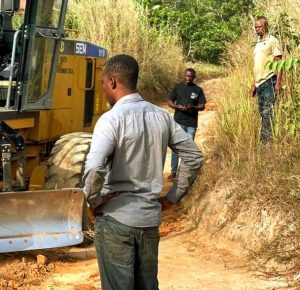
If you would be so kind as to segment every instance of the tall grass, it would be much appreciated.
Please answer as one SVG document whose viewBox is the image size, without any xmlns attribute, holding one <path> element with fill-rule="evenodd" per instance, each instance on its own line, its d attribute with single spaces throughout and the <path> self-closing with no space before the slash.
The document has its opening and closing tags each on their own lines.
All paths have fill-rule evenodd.
<svg viewBox="0 0 300 290">
<path fill-rule="evenodd" d="M 300 133 L 296 126 L 299 121 L 300 109 L 300 78 L 299 68 L 296 68 L 284 75 L 283 92 L 278 96 L 275 107 L 274 140 L 270 147 L 263 146 L 259 141 L 260 119 L 256 98 L 251 97 L 250 90 L 253 79 L 252 71 L 253 63 L 253 51 L 256 38 L 252 29 L 253 24 L 249 23 L 249 30 L 245 32 L 241 40 L 234 44 L 229 45 L 225 61 L 229 71 L 227 86 L 224 97 L 220 102 L 211 154 L 217 161 L 219 178 L 225 180 L 230 184 L 234 184 L 233 195 L 240 199 L 252 200 L 255 205 L 259 204 L 262 208 L 271 208 L 285 213 L 289 224 L 282 220 L 281 231 L 258 253 L 258 257 L 272 258 L 280 262 L 289 260 L 298 256 L 299 250 L 298 242 L 300 234 L 299 203 L 300 197 Z M 256 14 L 265 14 L 269 19 L 271 31 L 279 38 L 284 48 L 284 58 L 300 57 L 300 38 L 299 29 L 300 17 L 298 1 L 294 0 L 279 1 L 275 0 L 271 1 L 257 1 Z M 299 268 L 295 269 L 287 266 L 286 271 L 299 271 Z M 281 238 L 282 233 L 288 233 L 289 238 Z M 291 227 L 296 228 L 296 231 L 290 232 Z M 232 211 L 238 211 L 234 207 Z M 292 216 L 292 224 L 289 223 Z"/>
<path fill-rule="evenodd" d="M 218 120 L 218 125 L 215 134 L 217 136 L 217 140 L 222 140 L 221 142 L 227 144 L 231 144 L 230 149 L 234 152 L 244 150 L 246 148 L 252 149 L 256 147 L 257 143 L 257 138 L 259 125 L 257 113 L 257 108 L 254 99 L 250 97 L 250 89 L 253 79 L 251 70 L 252 62 L 251 40 L 248 34 L 242 40 L 237 43 L 231 45 L 228 50 L 227 59 L 225 63 L 227 65 L 229 75 L 226 90 L 224 93 L 224 98 L 220 100 L 220 108 Z"/>
<path fill-rule="evenodd" d="M 253 66 L 253 54 L 254 44 L 256 37 L 251 29 L 244 33 L 243 38 L 238 42 L 229 46 L 225 62 L 229 70 L 228 84 L 225 96 L 220 102 L 220 108 L 215 135 L 216 146 L 224 148 L 221 152 L 228 155 L 234 160 L 238 160 L 240 155 L 247 153 L 249 160 L 256 160 L 252 157 L 260 153 L 261 145 L 259 141 L 260 119 L 256 98 L 252 98 L 250 94 L 250 89 L 253 82 L 252 68 Z M 279 152 L 281 148 L 286 151 L 292 150 L 291 145 L 300 144 L 300 132 L 295 129 L 299 121 L 297 113 L 298 108 L 296 103 L 300 104 L 300 91 L 299 70 L 296 68 L 284 75 L 283 92 L 278 96 L 275 107 L 274 140 L 273 146 L 268 150 L 273 150 L 275 155 Z M 271 31 L 279 37 L 284 48 L 284 58 L 299 56 L 300 49 L 297 45 L 297 39 L 300 43 L 300 34 L 297 35 L 297 26 L 300 20 L 299 14 L 294 14 L 296 18 L 289 17 L 290 10 L 296 9 L 295 2 L 286 0 L 284 8 L 287 10 L 276 10 L 277 1 L 262 1 L 256 9 L 269 17 L 271 26 Z M 269 8 L 270 10 L 262 11 Z"/>
<path fill-rule="evenodd" d="M 93 0 L 69 0 L 69 11 L 67 16 L 66 27 L 74 31 L 74 38 L 80 38 L 100 45 L 108 49 L 110 56 L 121 53 L 125 53 L 133 55 L 139 62 L 141 69 L 141 75 L 139 85 L 139 90 L 147 94 L 153 101 L 157 95 L 159 97 L 167 95 L 167 93 L 182 74 L 184 67 L 183 53 L 181 44 L 176 34 L 165 30 L 158 30 L 151 27 L 148 23 L 146 17 L 147 12 L 133 0 L 105 0 L 101 1 Z"/>
</svg>

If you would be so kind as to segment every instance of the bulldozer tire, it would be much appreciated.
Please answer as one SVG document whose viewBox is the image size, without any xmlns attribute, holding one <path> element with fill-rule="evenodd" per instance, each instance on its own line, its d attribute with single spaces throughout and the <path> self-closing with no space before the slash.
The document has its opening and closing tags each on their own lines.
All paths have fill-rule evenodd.
<svg viewBox="0 0 300 290">
<path fill-rule="evenodd" d="M 45 187 L 47 189 L 76 188 L 83 188 L 82 176 L 83 176 L 86 157 L 89 151 L 92 135 L 93 134 L 79 132 L 77 133 L 72 133 L 61 136 L 56 142 L 51 152 L 51 155 L 48 161 L 46 176 Z M 85 202 L 84 204 L 82 218 L 82 227 L 84 234 L 84 242 L 79 246 L 88 246 L 94 241 L 94 224 L 89 220 Z"/>
</svg>

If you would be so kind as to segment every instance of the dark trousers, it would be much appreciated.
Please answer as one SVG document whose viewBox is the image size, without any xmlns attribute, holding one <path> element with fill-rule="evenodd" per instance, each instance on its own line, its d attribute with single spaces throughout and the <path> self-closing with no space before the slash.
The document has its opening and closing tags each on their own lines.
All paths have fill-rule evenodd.
<svg viewBox="0 0 300 290">
<path fill-rule="evenodd" d="M 120 223 L 116 220 L 107 215 L 101 215 L 96 217 L 95 230 L 95 244 L 101 279 L 102 290 L 158 290 L 158 281 L 157 277 L 158 267 L 158 258 L 159 232 L 158 227 L 150 228 L 138 228 L 130 227 Z"/>
<path fill-rule="evenodd" d="M 276 83 L 276 76 L 273 76 L 273 77 L 261 84 L 257 89 L 259 111 L 261 118 L 262 122 L 261 126 L 260 139 L 263 143 L 272 141 L 273 118 L 273 109 L 276 97 L 275 90 L 274 88 Z"/>
</svg>

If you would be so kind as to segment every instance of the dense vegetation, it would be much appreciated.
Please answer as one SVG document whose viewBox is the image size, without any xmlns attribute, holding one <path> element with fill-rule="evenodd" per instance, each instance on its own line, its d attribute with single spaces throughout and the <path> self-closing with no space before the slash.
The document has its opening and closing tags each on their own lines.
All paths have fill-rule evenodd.
<svg viewBox="0 0 300 290">
<path fill-rule="evenodd" d="M 236 0 L 188 0 L 178 1 L 156 0 L 106 0 L 102 1 L 88 0 L 70 0 L 66 26 L 70 30 L 73 37 L 85 39 L 106 47 L 112 55 L 121 52 L 129 53 L 138 58 L 142 68 L 142 76 L 139 88 L 144 92 L 154 91 L 162 96 L 167 95 L 173 85 L 181 76 L 184 65 L 184 60 L 197 61 L 208 61 L 212 63 L 218 63 L 228 43 L 238 39 L 243 30 L 243 20 L 253 5 L 252 1 L 244 0 L 240 1 Z"/>
<path fill-rule="evenodd" d="M 243 19 L 254 6 L 252 1 L 246 0 L 187 0 L 181 1 L 159 0 L 137 0 L 148 8 L 148 15 L 151 25 L 157 28 L 166 27 L 179 35 L 182 41 L 186 58 L 193 60 L 197 60 L 206 61 L 214 63 L 218 63 L 222 54 L 225 50 L 226 44 L 235 41 L 242 34 L 243 28 Z"/>
</svg>

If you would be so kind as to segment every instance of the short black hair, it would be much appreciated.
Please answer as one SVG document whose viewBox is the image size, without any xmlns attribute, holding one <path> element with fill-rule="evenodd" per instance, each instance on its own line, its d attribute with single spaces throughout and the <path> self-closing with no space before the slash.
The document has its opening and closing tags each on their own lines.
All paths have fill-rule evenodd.
<svg viewBox="0 0 300 290">
<path fill-rule="evenodd" d="M 108 60 L 104 67 L 103 74 L 106 75 L 115 76 L 121 84 L 127 87 L 132 89 L 136 89 L 139 73 L 139 67 L 138 63 L 135 58 L 129 55 L 125 54 L 120 54 L 114 56 Z"/>
<path fill-rule="evenodd" d="M 192 68 L 188 68 L 184 71 L 187 72 L 191 72 L 195 77 L 196 75 L 196 71 Z"/>
</svg>

